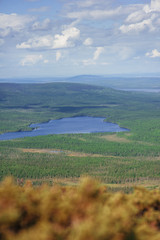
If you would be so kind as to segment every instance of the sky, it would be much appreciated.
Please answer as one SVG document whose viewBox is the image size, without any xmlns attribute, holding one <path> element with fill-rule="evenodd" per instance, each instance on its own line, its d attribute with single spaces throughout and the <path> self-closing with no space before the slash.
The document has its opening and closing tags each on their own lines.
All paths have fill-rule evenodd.
<svg viewBox="0 0 160 240">
<path fill-rule="evenodd" d="M 60 77 L 89 74 L 101 75 L 120 74 L 151 74 L 160 73 L 160 0 L 61 0 L 0 0 L 0 78 L 45 77 Z"/>
</svg>

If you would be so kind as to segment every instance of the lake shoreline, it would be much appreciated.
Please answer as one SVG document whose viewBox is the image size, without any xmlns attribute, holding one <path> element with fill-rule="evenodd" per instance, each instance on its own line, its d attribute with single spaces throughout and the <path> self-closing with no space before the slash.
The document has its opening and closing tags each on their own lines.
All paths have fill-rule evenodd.
<svg viewBox="0 0 160 240">
<path fill-rule="evenodd" d="M 4 133 L 0 135 L 0 141 L 7 140 L 11 140 L 17 138 L 31 137 L 38 136 L 57 134 L 73 134 L 88 133 L 109 132 L 115 132 L 130 131 L 129 129 L 120 127 L 118 124 L 104 121 L 107 118 L 103 117 L 94 117 L 86 116 L 82 115 L 84 116 L 77 116 L 65 118 L 55 119 L 40 123 L 32 123 L 28 126 L 33 130 L 29 131 L 24 131 L 10 132 Z"/>
</svg>

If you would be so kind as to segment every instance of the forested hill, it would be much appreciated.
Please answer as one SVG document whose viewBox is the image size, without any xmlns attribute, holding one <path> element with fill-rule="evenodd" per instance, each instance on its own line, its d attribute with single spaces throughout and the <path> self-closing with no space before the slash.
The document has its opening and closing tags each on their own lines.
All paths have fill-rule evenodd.
<svg viewBox="0 0 160 240">
<path fill-rule="evenodd" d="M 148 141 L 151 137 L 148 130 L 152 124 L 152 131 L 153 129 L 155 134 L 159 132 L 155 129 L 159 129 L 160 105 L 160 101 L 159 94 L 128 92 L 115 90 L 110 88 L 106 88 L 84 84 L 66 83 L 29 84 L 22 84 L 0 83 L 0 132 L 24 130 L 27 130 L 30 123 L 47 121 L 51 119 L 55 119 L 64 117 L 83 116 L 91 116 L 106 117 L 107 121 L 118 122 L 121 126 L 129 128 L 137 132 L 144 138 L 144 133 L 148 133 L 146 140 Z M 157 142 L 157 137 L 153 140 Z M 143 134 L 140 133 L 143 129 Z"/>
<path fill-rule="evenodd" d="M 82 84 L 64 83 L 59 83 L 37 84 L 22 84 L 0 83 L 0 106 L 6 108 L 4 107 L 15 108 L 19 107 L 26 108 L 35 108 L 37 107 L 42 108 L 62 106 L 68 106 L 66 105 L 75 106 L 80 106 L 84 105 L 87 106 L 87 104 L 92 105 L 105 103 L 112 100 L 112 97 L 116 90 L 107 89 L 100 87 Z"/>
<path fill-rule="evenodd" d="M 130 104 L 132 105 L 138 103 L 150 103 L 155 102 L 155 97 L 152 95 L 147 95 L 147 98 L 145 93 L 140 93 L 120 91 L 108 88 L 84 84 L 74 83 L 58 83 L 36 84 L 22 84 L 4 83 L 0 83 L 0 107 L 4 109 L 7 108 L 15 108 L 34 109 L 60 107 L 71 106 L 83 107 L 115 105 L 123 105 Z"/>
</svg>

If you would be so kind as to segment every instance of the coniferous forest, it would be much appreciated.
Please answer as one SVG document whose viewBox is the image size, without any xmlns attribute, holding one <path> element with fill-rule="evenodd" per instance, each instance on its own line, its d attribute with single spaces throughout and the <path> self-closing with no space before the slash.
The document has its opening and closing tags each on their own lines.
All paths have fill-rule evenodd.
<svg viewBox="0 0 160 240">
<path fill-rule="evenodd" d="M 88 175 L 98 179 L 109 186 L 113 190 L 121 189 L 128 192 L 132 190 L 133 186 L 141 184 L 149 188 L 158 188 L 160 179 L 160 110 L 160 93 L 131 92 L 116 90 L 109 88 L 99 87 L 85 84 L 63 83 L 33 84 L 13 84 L 1 83 L 0 92 L 1 99 L 0 104 L 0 129 L 1 133 L 12 131 L 30 131 L 29 125 L 32 123 L 38 123 L 66 117 L 84 116 L 105 117 L 105 121 L 119 124 L 119 126 L 129 129 L 127 132 L 111 133 L 70 134 L 51 135 L 21 138 L 8 141 L 0 141 L 1 156 L 0 154 L 1 164 L 0 175 L 1 181 L 6 176 L 12 176 L 18 179 L 31 179 L 35 185 L 44 182 L 58 181 L 62 184 L 73 184 L 77 183 L 80 176 Z"/>
</svg>

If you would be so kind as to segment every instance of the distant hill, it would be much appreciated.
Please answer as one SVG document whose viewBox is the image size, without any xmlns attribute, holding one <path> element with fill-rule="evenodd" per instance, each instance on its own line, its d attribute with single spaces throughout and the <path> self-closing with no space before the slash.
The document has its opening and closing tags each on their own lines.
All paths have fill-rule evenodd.
<svg viewBox="0 0 160 240">
<path fill-rule="evenodd" d="M 110 87 L 118 89 L 156 89 L 160 88 L 160 77 L 155 75 L 156 76 L 147 76 L 149 77 L 143 76 L 111 76 L 91 75 L 78 75 L 80 76 L 66 77 L 61 77 L 31 78 L 20 78 L 0 79 L 0 83 L 7 83 L 5 82 L 12 83 L 41 83 L 62 82 L 81 83 L 95 85 L 99 86 Z"/>
</svg>

